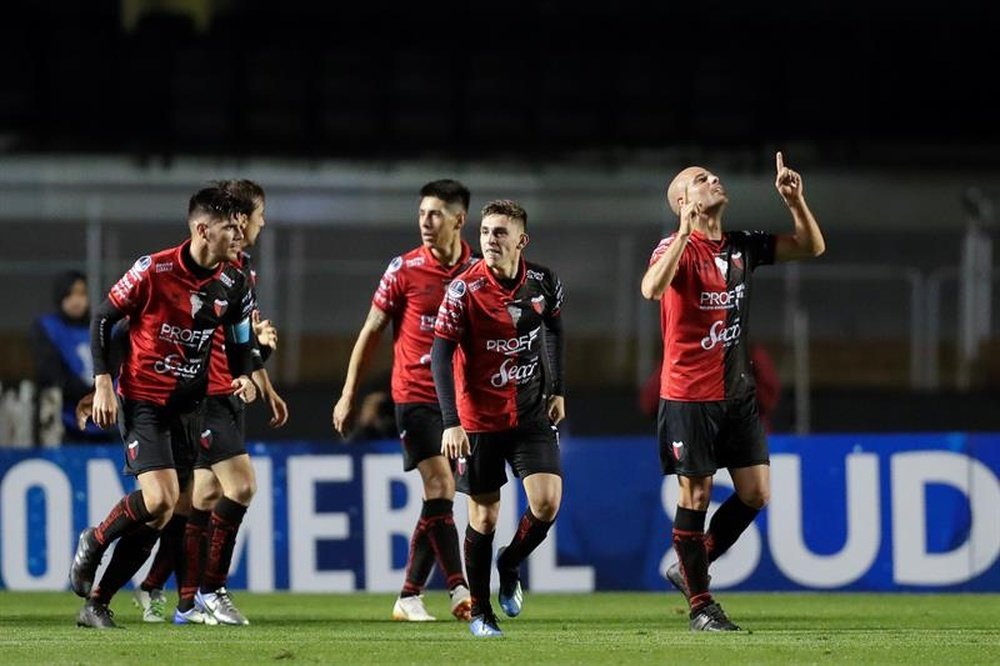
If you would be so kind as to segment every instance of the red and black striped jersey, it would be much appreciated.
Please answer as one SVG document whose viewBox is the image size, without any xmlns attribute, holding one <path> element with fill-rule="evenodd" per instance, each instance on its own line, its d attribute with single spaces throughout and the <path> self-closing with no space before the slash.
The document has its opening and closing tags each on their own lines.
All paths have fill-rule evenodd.
<svg viewBox="0 0 1000 666">
<path fill-rule="evenodd" d="M 208 395 L 228 395 L 233 392 L 232 385 L 233 378 L 229 368 L 225 350 L 225 334 L 222 328 L 218 328 L 213 337 L 209 368 L 209 380 Z M 251 311 L 257 307 L 256 294 L 256 272 L 253 267 L 250 254 L 242 251 L 234 265 L 245 275 L 251 291 Z M 255 353 L 260 354 L 254 349 Z"/>
<path fill-rule="evenodd" d="M 675 276 L 660 300 L 661 324 L 664 345 L 660 392 L 660 398 L 678 401 L 714 401 L 745 396 L 755 386 L 748 356 L 747 337 L 750 310 L 749 303 L 752 272 L 758 265 L 774 263 L 775 235 L 762 232 L 725 232 L 721 240 L 713 241 L 697 231 L 693 231 L 681 256 Z M 658 260 L 677 236 L 671 235 L 660 242 L 652 254 L 650 266 Z"/>
<path fill-rule="evenodd" d="M 388 266 L 372 299 L 372 304 L 392 318 L 394 359 L 391 380 L 392 398 L 395 403 L 438 403 L 430 365 L 430 354 L 434 336 L 434 322 L 446 289 L 453 279 L 479 260 L 472 255 L 470 246 L 463 241 L 460 259 L 454 266 L 448 267 L 440 263 L 427 248 L 421 246 L 393 259 Z"/>
<path fill-rule="evenodd" d="M 250 333 L 249 318 L 253 303 L 247 278 L 240 269 L 229 263 L 223 263 L 207 277 L 196 276 L 186 264 L 182 253 L 188 253 L 189 241 L 179 246 L 140 258 L 110 290 L 108 297 L 113 306 L 129 317 L 129 354 L 123 361 L 119 376 L 118 393 L 127 398 L 165 404 L 173 399 L 196 400 L 205 395 L 212 339 L 221 325 L 232 327 L 232 338 L 247 343 Z"/>
<path fill-rule="evenodd" d="M 545 419 L 546 398 L 552 392 L 555 379 L 545 342 L 545 329 L 561 316 L 564 295 L 562 283 L 550 269 L 522 260 L 516 282 L 509 288 L 500 283 L 484 262 L 479 262 L 452 282 L 439 309 L 435 324 L 435 335 L 458 344 L 454 368 L 458 413 L 462 426 L 469 432 L 491 432 L 516 428 L 519 424 Z"/>
</svg>

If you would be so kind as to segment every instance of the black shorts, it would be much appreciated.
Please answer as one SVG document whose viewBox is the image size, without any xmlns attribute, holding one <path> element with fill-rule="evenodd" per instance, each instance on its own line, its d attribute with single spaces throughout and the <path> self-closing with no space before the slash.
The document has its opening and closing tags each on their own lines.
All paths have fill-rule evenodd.
<svg viewBox="0 0 1000 666">
<path fill-rule="evenodd" d="M 205 398 L 205 414 L 203 426 L 199 434 L 196 459 L 194 467 L 198 469 L 209 469 L 212 465 L 236 456 L 246 453 L 244 420 L 245 405 L 238 397 L 230 395 L 215 395 Z"/>
<path fill-rule="evenodd" d="M 747 397 L 711 402 L 689 402 L 660 400 L 658 416 L 658 435 L 660 459 L 663 473 L 694 477 L 712 476 L 720 468 L 739 468 L 770 463 L 766 435 L 758 410 L 755 395 L 751 393 Z"/>
<path fill-rule="evenodd" d="M 479 495 L 497 491 L 507 482 L 506 463 L 510 463 L 515 475 L 521 479 L 536 473 L 549 473 L 562 476 L 557 428 L 545 420 L 522 425 L 513 429 L 495 432 L 469 433 L 471 451 L 464 464 L 458 463 L 456 479 L 456 489 L 468 495 Z"/>
<path fill-rule="evenodd" d="M 195 460 L 195 447 L 200 435 L 204 408 L 203 403 L 186 411 L 141 400 L 120 399 L 119 427 L 123 437 L 125 460 L 124 473 L 133 477 L 145 472 L 161 469 L 176 469 L 182 489 L 190 480 Z"/>
<path fill-rule="evenodd" d="M 438 405 L 433 403 L 407 403 L 395 405 L 395 416 L 403 451 L 404 471 L 416 469 L 419 463 L 431 457 L 441 455 L 442 434 L 443 430 L 441 413 Z"/>
</svg>

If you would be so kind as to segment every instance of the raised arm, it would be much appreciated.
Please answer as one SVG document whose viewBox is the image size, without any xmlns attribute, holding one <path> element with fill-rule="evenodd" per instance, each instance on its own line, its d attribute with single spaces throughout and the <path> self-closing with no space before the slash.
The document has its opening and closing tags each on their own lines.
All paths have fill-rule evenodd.
<svg viewBox="0 0 1000 666">
<path fill-rule="evenodd" d="M 775 253 L 775 261 L 781 262 L 821 256 L 825 250 L 825 241 L 816 219 L 806 203 L 804 196 L 804 186 L 800 174 L 788 168 L 784 165 L 782 152 L 776 152 L 776 177 L 775 186 L 791 213 L 794 226 L 793 234 L 780 234 L 776 236 Z"/>
<path fill-rule="evenodd" d="M 641 292 L 644 298 L 651 300 L 660 300 L 676 274 L 684 250 L 690 237 L 693 222 L 701 212 L 701 203 L 686 203 L 681 206 L 679 227 L 677 232 L 667 243 L 666 248 L 658 258 L 652 262 L 643 277 L 641 283 Z"/>
</svg>

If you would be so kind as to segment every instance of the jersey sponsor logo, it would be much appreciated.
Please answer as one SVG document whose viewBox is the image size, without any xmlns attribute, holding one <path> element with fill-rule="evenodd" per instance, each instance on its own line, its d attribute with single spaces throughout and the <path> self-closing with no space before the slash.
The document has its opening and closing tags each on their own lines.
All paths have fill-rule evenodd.
<svg viewBox="0 0 1000 666">
<path fill-rule="evenodd" d="M 431 315 L 422 314 L 420 317 L 420 330 L 425 332 L 429 331 L 433 331 L 435 323 L 437 318 L 436 313 L 435 315 Z"/>
<path fill-rule="evenodd" d="M 197 359 L 189 360 L 178 354 L 171 354 L 154 362 L 154 370 L 159 374 L 169 374 L 175 377 L 186 379 L 194 379 L 200 375 L 202 368 L 202 359 Z"/>
<path fill-rule="evenodd" d="M 701 345 L 703 349 L 707 351 L 713 349 L 721 342 L 725 348 L 738 343 L 741 332 L 741 326 L 738 319 L 730 326 L 726 327 L 724 321 L 720 320 L 713 323 L 709 331 L 709 334 L 701 340 Z"/>
<path fill-rule="evenodd" d="M 155 273 L 160 273 L 171 272 L 174 266 L 173 262 L 165 262 L 161 263 L 158 263 L 155 268 Z"/>
<path fill-rule="evenodd" d="M 159 336 L 160 339 L 167 342 L 179 344 L 197 350 L 203 349 L 211 340 L 214 334 L 214 329 L 190 329 L 177 326 L 165 322 L 161 324 Z"/>
<path fill-rule="evenodd" d="M 729 266 L 728 262 L 726 258 L 722 256 L 714 256 L 714 262 L 720 273 L 724 279 L 728 279 L 728 272 Z"/>
<path fill-rule="evenodd" d="M 699 308 L 703 310 L 710 310 L 731 309 L 738 308 L 741 300 L 746 296 L 746 287 L 743 283 L 735 286 L 733 290 L 719 291 L 702 291 L 699 298 Z"/>
<path fill-rule="evenodd" d="M 224 299 L 215 299 L 213 303 L 214 311 L 217 317 L 221 318 L 227 310 L 228 306 L 228 301 Z"/>
<path fill-rule="evenodd" d="M 191 314 L 192 318 L 195 318 L 204 305 L 203 294 L 196 292 L 191 292 L 189 301 L 191 309 Z"/>
<path fill-rule="evenodd" d="M 508 358 L 504 360 L 499 369 L 491 378 L 491 385 L 497 388 L 501 388 L 505 386 L 510 382 L 514 382 L 518 385 L 524 384 L 531 380 L 535 373 L 538 367 L 538 358 L 524 364 L 518 365 L 514 358 Z"/>
<path fill-rule="evenodd" d="M 412 267 L 421 266 L 425 264 L 425 259 L 421 256 L 413 258 L 406 260 L 405 264 L 408 268 Z"/>
<path fill-rule="evenodd" d="M 234 284 L 234 280 L 225 272 L 221 272 L 219 276 L 220 280 L 226 288 L 232 288 Z"/>
<path fill-rule="evenodd" d="M 455 279 L 457 280 L 452 281 L 448 288 L 447 295 L 456 299 L 462 297 L 466 294 L 467 287 L 466 283 L 462 280 Z"/>
<path fill-rule="evenodd" d="M 486 341 L 486 351 L 492 351 L 506 355 L 511 355 L 525 352 L 530 350 L 538 339 L 541 328 L 540 326 L 527 333 L 517 337 L 505 339 L 491 339 Z"/>
<path fill-rule="evenodd" d="M 527 269 L 527 279 L 542 281 L 546 278 L 543 272 L 537 271 L 531 269 Z"/>
<path fill-rule="evenodd" d="M 486 282 L 486 278 L 479 278 L 467 284 L 469 293 L 474 293 L 484 286 Z"/>
</svg>

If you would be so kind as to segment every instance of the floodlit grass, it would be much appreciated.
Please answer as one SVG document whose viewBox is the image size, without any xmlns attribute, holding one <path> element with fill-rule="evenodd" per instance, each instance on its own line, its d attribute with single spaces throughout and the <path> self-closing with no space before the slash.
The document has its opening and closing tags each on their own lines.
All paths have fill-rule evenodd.
<svg viewBox="0 0 1000 666">
<path fill-rule="evenodd" d="M 82 602 L 70 593 L 0 593 L 0 664 L 156 664 L 359 663 L 506 664 L 649 664 L 880 663 L 915 664 L 1000 663 L 1000 595 L 741 594 L 723 593 L 717 596 L 732 619 L 749 631 L 733 634 L 690 633 L 681 598 L 675 594 L 613 593 L 570 595 L 527 594 L 522 617 L 500 621 L 506 636 L 500 639 L 474 639 L 463 625 L 449 618 L 446 593 L 435 589 L 427 594 L 428 609 L 440 619 L 437 623 L 407 624 L 390 621 L 393 595 L 235 594 L 236 603 L 253 622 L 250 627 L 211 627 L 144 624 L 124 590 L 111 605 L 123 630 L 102 632 L 76 628 L 75 615 Z"/>
</svg>

